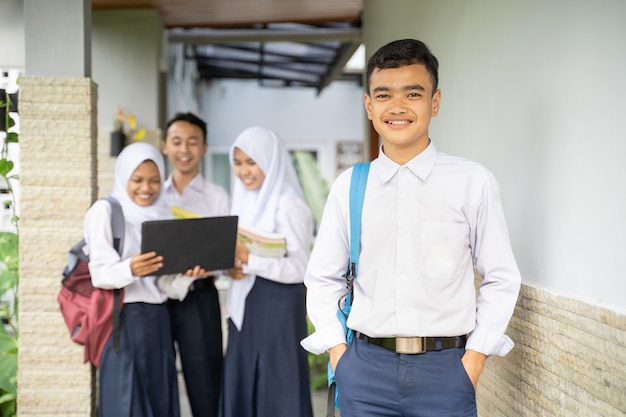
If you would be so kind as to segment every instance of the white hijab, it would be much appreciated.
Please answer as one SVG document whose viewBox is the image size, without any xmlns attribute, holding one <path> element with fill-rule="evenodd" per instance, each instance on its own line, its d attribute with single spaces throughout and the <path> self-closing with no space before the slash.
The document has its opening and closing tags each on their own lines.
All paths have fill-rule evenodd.
<svg viewBox="0 0 626 417">
<path fill-rule="evenodd" d="M 163 198 L 162 187 L 158 198 L 149 206 L 139 206 L 132 200 L 127 191 L 129 181 L 132 175 L 139 165 L 148 160 L 153 161 L 156 165 L 159 172 L 162 186 L 165 178 L 165 166 L 163 158 L 159 150 L 154 146 L 147 143 L 139 142 L 135 142 L 125 147 L 119 155 L 116 162 L 115 169 L 114 185 L 111 195 L 119 201 L 122 208 L 126 225 L 133 229 L 134 234 L 140 233 L 141 225 L 144 221 L 164 219 L 172 218 L 171 213 Z"/>
<path fill-rule="evenodd" d="M 275 232 L 276 218 L 279 203 L 285 197 L 297 197 L 303 199 L 303 193 L 289 155 L 283 143 L 276 133 L 263 127 L 250 127 L 241 132 L 230 149 L 229 158 L 232 169 L 234 160 L 234 149 L 238 148 L 251 158 L 261 169 L 265 176 L 263 183 L 259 189 L 254 191 L 247 190 L 242 182 L 237 178 L 233 188 L 231 210 L 231 214 L 239 216 L 239 223 L 243 226 L 249 226 L 270 232 Z M 255 275 L 248 275 L 242 280 L 231 280 L 228 296 L 228 303 L 227 307 L 229 316 L 238 329 L 241 329 L 245 306 L 245 300 L 255 281 Z"/>
</svg>

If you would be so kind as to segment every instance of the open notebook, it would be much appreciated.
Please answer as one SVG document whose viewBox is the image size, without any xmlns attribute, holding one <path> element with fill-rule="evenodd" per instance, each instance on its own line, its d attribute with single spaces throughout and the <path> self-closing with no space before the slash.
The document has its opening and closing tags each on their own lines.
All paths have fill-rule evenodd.
<svg viewBox="0 0 626 417">
<path fill-rule="evenodd" d="M 183 273 L 188 269 L 198 265 L 208 271 L 231 269 L 234 265 L 235 249 L 236 245 L 238 216 L 225 216 L 221 217 L 210 217 L 149 221 L 142 223 L 142 236 L 141 253 L 154 251 L 159 255 L 163 256 L 163 267 L 153 275 L 160 275 L 174 273 Z"/>
</svg>

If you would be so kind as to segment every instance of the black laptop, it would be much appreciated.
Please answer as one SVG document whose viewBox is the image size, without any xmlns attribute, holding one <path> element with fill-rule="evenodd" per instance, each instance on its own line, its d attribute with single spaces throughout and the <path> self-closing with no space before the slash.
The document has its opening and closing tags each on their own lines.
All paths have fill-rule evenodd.
<svg viewBox="0 0 626 417">
<path fill-rule="evenodd" d="M 208 271 L 227 269 L 234 267 L 235 249 L 236 245 L 238 216 L 225 216 L 221 217 L 211 217 L 149 221 L 142 223 L 142 236 L 141 253 L 154 251 L 159 255 L 163 256 L 163 267 L 152 275 L 159 275 L 177 273 L 183 273 L 187 270 L 197 265 Z"/>
</svg>

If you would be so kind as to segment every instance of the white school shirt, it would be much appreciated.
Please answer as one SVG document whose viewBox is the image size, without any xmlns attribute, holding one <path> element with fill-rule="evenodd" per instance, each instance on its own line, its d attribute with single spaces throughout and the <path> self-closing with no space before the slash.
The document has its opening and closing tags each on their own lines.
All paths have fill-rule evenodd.
<svg viewBox="0 0 626 417">
<path fill-rule="evenodd" d="M 183 193 L 179 194 L 174 185 L 172 179 L 172 174 L 165 182 L 163 188 L 163 197 L 166 203 L 170 207 L 179 207 L 203 217 L 210 217 L 225 216 L 229 215 L 230 209 L 230 202 L 228 193 L 224 188 L 216 184 L 204 180 L 200 173 L 188 184 Z"/>
<path fill-rule="evenodd" d="M 305 201 L 296 197 L 283 197 L 278 204 L 278 210 L 276 214 L 276 223 L 274 232 L 286 237 L 287 252 L 285 257 L 280 258 L 260 256 L 249 252 L 247 264 L 243 265 L 243 273 L 251 274 L 284 284 L 291 284 L 302 283 L 312 244 L 314 226 L 311 212 Z"/>
<path fill-rule="evenodd" d="M 477 163 L 438 152 L 432 142 L 425 150 L 403 166 L 397 164 L 380 152 L 378 158 L 371 163 L 362 214 L 361 250 L 354 290 L 354 300 L 348 322 L 350 328 L 372 337 L 457 336 L 470 333 L 466 347 L 488 355 L 494 354 L 504 356 L 514 345 L 505 332 L 517 300 L 521 279 L 511 248 L 496 179 L 489 171 Z M 336 315 L 338 299 L 345 294 L 346 283 L 343 277 L 349 261 L 349 190 L 352 168 L 338 177 L 331 189 L 305 277 L 308 313 L 317 331 L 302 341 L 303 347 L 312 353 L 321 353 L 345 341 L 344 333 Z M 483 278 L 477 298 L 475 290 L 474 265 Z"/>
<path fill-rule="evenodd" d="M 160 291 L 156 284 L 156 276 L 137 277 L 132 274 L 130 266 L 131 257 L 141 252 L 141 236 L 138 228 L 134 228 L 126 223 L 122 253 L 121 257 L 113 246 L 113 240 L 111 228 L 111 204 L 105 200 L 97 200 L 88 211 L 85 218 L 84 227 L 85 239 L 89 248 L 90 256 L 89 269 L 94 286 L 106 289 L 124 288 L 123 303 L 141 302 L 153 304 L 159 304 L 166 301 L 167 295 Z"/>
<path fill-rule="evenodd" d="M 272 232 L 285 236 L 286 242 L 286 255 L 280 258 L 260 256 L 249 252 L 248 263 L 242 266 L 243 272 L 248 276 L 239 282 L 244 285 L 232 285 L 228 292 L 226 316 L 231 319 L 237 328 L 241 329 L 245 311 L 246 298 L 255 281 L 255 276 L 260 276 L 269 280 L 284 284 L 295 284 L 302 283 L 304 279 L 304 274 L 309 257 L 313 238 L 313 223 L 311 211 L 303 200 L 294 196 L 283 196 L 278 202 L 275 223 L 275 228 Z"/>
</svg>

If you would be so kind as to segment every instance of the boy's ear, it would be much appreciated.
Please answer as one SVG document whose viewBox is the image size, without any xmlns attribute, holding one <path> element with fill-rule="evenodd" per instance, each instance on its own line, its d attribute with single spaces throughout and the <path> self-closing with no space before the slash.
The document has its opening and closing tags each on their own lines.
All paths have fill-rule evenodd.
<svg viewBox="0 0 626 417">
<path fill-rule="evenodd" d="M 166 139 L 163 139 L 161 142 L 161 149 L 162 153 L 166 155 L 167 154 L 166 149 Z"/>
<path fill-rule="evenodd" d="M 364 93 L 364 106 L 369 120 L 372 120 L 371 115 L 371 98 L 369 94 L 368 93 Z"/>
<path fill-rule="evenodd" d="M 431 115 L 432 117 L 436 117 L 438 113 L 440 107 L 441 101 L 441 91 L 439 88 L 434 94 L 432 100 L 432 110 Z"/>
</svg>

